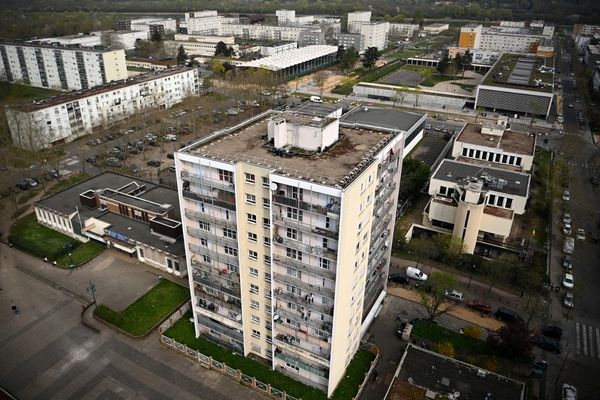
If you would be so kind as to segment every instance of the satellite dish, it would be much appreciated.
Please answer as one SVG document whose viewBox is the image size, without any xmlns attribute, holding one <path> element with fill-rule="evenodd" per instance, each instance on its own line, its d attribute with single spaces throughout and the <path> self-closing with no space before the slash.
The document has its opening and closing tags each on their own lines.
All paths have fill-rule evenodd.
<svg viewBox="0 0 600 400">
<path fill-rule="evenodd" d="M 270 189 L 273 191 L 275 191 L 279 188 L 278 187 L 277 183 L 272 182 L 270 185 Z"/>
</svg>

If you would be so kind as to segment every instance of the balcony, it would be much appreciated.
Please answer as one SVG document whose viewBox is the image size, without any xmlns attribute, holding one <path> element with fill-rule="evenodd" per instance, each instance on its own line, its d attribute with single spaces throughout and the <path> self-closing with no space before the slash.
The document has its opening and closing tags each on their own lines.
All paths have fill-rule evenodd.
<svg viewBox="0 0 600 400">
<path fill-rule="evenodd" d="M 396 188 L 397 185 L 394 181 L 392 184 L 385 187 L 384 187 L 376 198 L 375 204 L 375 208 L 379 208 L 383 202 L 385 202 L 390 196 Z"/>
<path fill-rule="evenodd" d="M 274 210 L 273 215 L 273 220 L 275 225 L 290 228 L 296 229 L 304 233 L 312 234 L 327 237 L 336 240 L 339 238 L 339 232 L 329 229 L 318 227 L 311 226 L 302 222 L 293 219 L 285 218 L 279 215 Z"/>
<path fill-rule="evenodd" d="M 228 327 L 202 315 L 200 315 L 197 319 L 199 325 L 210 329 L 226 336 L 235 340 L 239 342 L 243 342 L 243 334 L 239 330 Z"/>
<path fill-rule="evenodd" d="M 182 180 L 199 184 L 203 187 L 208 187 L 228 191 L 235 192 L 235 185 L 231 182 L 211 179 L 207 177 L 198 175 L 185 170 L 181 172 L 181 176 Z"/>
<path fill-rule="evenodd" d="M 310 298 L 308 294 L 303 296 L 288 292 L 280 288 L 276 288 L 273 292 L 276 299 L 280 299 L 286 301 L 295 303 L 300 304 L 309 309 L 315 311 L 320 312 L 326 315 L 333 316 L 333 306 L 326 305 L 315 303 L 311 297 Z"/>
<path fill-rule="evenodd" d="M 241 300 L 232 296 L 211 294 L 204 289 L 201 284 L 195 284 L 194 289 L 194 295 L 198 298 L 197 305 L 198 306 L 209 310 L 231 319 L 237 323 L 241 323 Z M 219 310 L 214 306 L 219 306 L 226 310 Z M 235 315 L 230 315 L 231 311 L 233 311 Z"/>
<path fill-rule="evenodd" d="M 213 250 L 210 250 L 206 247 L 200 246 L 190 243 L 188 245 L 190 250 L 194 253 L 203 256 L 207 256 L 211 259 L 217 260 L 236 265 L 238 265 L 238 257 L 229 255 L 222 253 L 217 252 Z"/>
<path fill-rule="evenodd" d="M 308 245 L 296 240 L 281 236 L 277 234 L 273 234 L 273 241 L 278 244 L 298 250 L 302 252 L 308 252 L 314 254 L 320 254 L 321 251 L 327 258 L 337 259 L 337 250 L 333 249 L 323 249 L 319 247 L 313 246 Z"/>
<path fill-rule="evenodd" d="M 329 374 L 329 369 L 325 367 L 311 365 L 303 361 L 299 357 L 295 356 L 283 351 L 281 348 L 277 347 L 274 352 L 275 357 L 304 370 L 305 370 L 315 375 L 319 376 L 323 378 L 328 378 Z"/>
<path fill-rule="evenodd" d="M 232 282 L 238 284 L 240 283 L 240 278 L 238 273 L 229 271 L 225 268 L 219 269 L 208 264 L 204 263 L 195 260 L 191 260 L 191 264 L 194 270 L 201 271 Z"/>
<path fill-rule="evenodd" d="M 273 277 L 276 282 L 280 282 L 289 284 L 302 289 L 310 293 L 314 293 L 323 295 L 331 299 L 335 298 L 334 297 L 334 290 L 322 286 L 314 285 L 310 284 L 292 276 L 285 274 L 274 272 Z"/>
<path fill-rule="evenodd" d="M 215 197 L 203 195 L 187 190 L 183 190 L 182 194 L 184 198 L 189 199 L 207 204 L 209 204 L 226 209 L 234 211 L 236 210 L 235 197 L 231 195 L 224 195 L 220 193 Z"/>
<path fill-rule="evenodd" d="M 276 314 L 281 318 L 285 317 L 290 319 L 300 326 L 304 325 L 309 326 L 316 330 L 327 332 L 331 335 L 332 327 L 332 321 L 324 321 L 311 319 L 311 318 L 306 316 L 306 313 L 300 313 L 287 309 L 279 307 L 275 307 L 274 312 Z M 303 330 L 298 328 L 300 332 L 307 333 L 308 329 Z M 275 321 L 275 314 L 274 319 Z"/>
<path fill-rule="evenodd" d="M 275 203 L 300 209 L 306 211 L 328 216 L 329 214 L 340 215 L 340 206 L 334 202 L 323 206 L 305 202 L 297 199 L 287 197 L 283 195 L 279 194 L 280 195 L 273 194 L 272 199 L 273 203 Z"/>
<path fill-rule="evenodd" d="M 304 357 L 309 356 L 317 357 L 319 360 L 314 361 L 328 365 L 328 361 L 330 353 L 330 345 L 328 342 L 326 347 L 301 339 L 296 341 L 296 336 L 292 334 L 278 333 L 272 337 L 274 344 L 281 347 L 289 350 L 294 353 L 299 353 Z"/>
<path fill-rule="evenodd" d="M 192 219 L 199 221 L 203 221 L 211 223 L 224 227 L 232 229 L 236 229 L 237 225 L 235 221 L 221 219 L 213 216 L 209 214 L 195 211 L 186 208 L 184 212 L 185 216 Z"/>
<path fill-rule="evenodd" d="M 273 257 L 273 261 L 278 264 L 284 267 L 288 266 L 292 266 L 305 272 L 311 273 L 318 276 L 323 276 L 331 279 L 335 279 L 335 273 L 334 269 L 328 269 L 323 268 L 309 265 L 297 260 L 274 254 Z M 331 263 L 334 264 L 331 268 L 335 268 L 334 267 L 335 263 Z"/>
<path fill-rule="evenodd" d="M 213 232 L 202 229 L 187 226 L 187 233 L 192 236 L 198 238 L 202 238 L 211 240 L 218 243 L 225 244 L 236 249 L 237 249 L 237 239 L 234 239 L 222 236 L 217 235 Z"/>
<path fill-rule="evenodd" d="M 275 332 L 278 333 L 284 333 L 284 334 L 296 336 L 303 340 L 308 341 L 313 344 L 320 346 L 329 353 L 331 349 L 331 335 L 329 335 L 325 338 L 317 335 L 313 335 L 302 331 L 297 328 L 292 327 L 285 324 L 280 323 L 275 325 Z"/>
<path fill-rule="evenodd" d="M 232 287 L 228 287 L 222 284 L 220 279 L 216 277 L 210 275 L 204 276 L 200 273 L 195 272 L 193 275 L 193 281 L 202 285 L 226 294 L 233 297 L 240 298 L 240 291 L 241 289 L 239 284 L 233 284 L 232 282 Z"/>
</svg>

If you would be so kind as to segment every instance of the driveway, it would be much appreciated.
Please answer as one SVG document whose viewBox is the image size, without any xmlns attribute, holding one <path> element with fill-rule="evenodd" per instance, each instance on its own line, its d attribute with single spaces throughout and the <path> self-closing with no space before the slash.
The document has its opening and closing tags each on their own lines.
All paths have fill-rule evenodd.
<svg viewBox="0 0 600 400">
<path fill-rule="evenodd" d="M 209 370 L 161 346 L 156 333 L 143 340 L 128 339 L 103 326 L 99 334 L 81 324 L 82 300 L 76 295 L 89 296 L 85 289 L 85 283 L 92 277 L 97 287 L 99 300 L 115 307 L 129 301 L 122 292 L 132 292 L 126 296 L 133 298 L 156 280 L 156 276 L 140 266 L 117 257 L 111 263 L 100 260 L 94 265 L 76 271 L 61 271 L 38 264 L 21 253 L 0 243 L 0 319 L 3 325 L 0 333 L 0 385 L 19 399 L 115 399 L 136 398 L 159 399 L 209 399 L 213 400 L 244 399 L 258 400 L 265 398 L 255 391 L 234 383 L 228 378 Z M 24 264 L 27 260 L 32 270 L 47 277 L 51 282 L 41 280 L 15 268 L 17 262 Z M 11 305 L 19 307 L 20 314 L 13 313 Z M 56 287 L 66 289 L 77 296 L 67 294 Z M 112 288 L 109 283 L 124 282 Z"/>
</svg>

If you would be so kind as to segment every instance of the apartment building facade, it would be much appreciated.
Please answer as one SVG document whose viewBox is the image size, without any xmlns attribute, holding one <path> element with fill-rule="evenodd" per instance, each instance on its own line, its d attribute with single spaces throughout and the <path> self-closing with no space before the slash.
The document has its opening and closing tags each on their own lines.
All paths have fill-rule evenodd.
<svg viewBox="0 0 600 400">
<path fill-rule="evenodd" d="M 468 24 L 462 27 L 459 36 L 458 47 L 510 53 L 539 53 L 544 56 L 552 56 L 553 52 L 553 47 L 550 41 L 554 32 L 554 27 L 532 22 L 528 27 L 521 23 L 512 23 L 509 21 L 503 21 L 500 26 L 495 26 L 485 27 L 479 24 Z"/>
<path fill-rule="evenodd" d="M 137 42 L 143 40 L 147 40 L 148 38 L 147 32 L 143 31 L 136 31 L 131 30 L 127 31 L 112 31 L 107 33 L 110 43 L 110 47 L 113 49 L 119 49 L 130 50 L 134 49 Z"/>
<path fill-rule="evenodd" d="M 347 18 L 347 29 L 348 33 L 359 33 L 359 24 L 365 22 L 370 22 L 372 11 L 358 11 L 354 12 L 348 13 Z"/>
<path fill-rule="evenodd" d="M 364 48 L 363 50 L 371 47 L 375 47 L 379 50 L 384 50 L 387 46 L 387 40 L 389 28 L 389 22 L 360 22 L 362 23 L 357 23 L 360 35 L 363 37 L 363 44 Z"/>
<path fill-rule="evenodd" d="M 34 42 L 22 42 L 7 40 L 0 40 L 0 56 L 2 60 L 0 64 L 0 79 L 12 82 L 20 82 L 27 85 L 62 90 L 80 90 L 95 87 L 116 80 L 128 78 L 125 63 L 125 54 L 123 50 L 111 50 L 104 48 L 85 48 L 77 46 L 63 46 Z"/>
<path fill-rule="evenodd" d="M 168 40 L 164 41 L 165 47 L 174 55 L 176 55 L 179 47 L 182 45 L 186 53 L 190 56 L 214 56 L 218 42 L 222 42 L 233 49 L 236 54 L 239 52 L 239 45 L 235 44 L 235 38 L 232 36 L 207 36 L 201 35 L 175 34 L 175 40 Z"/>
<path fill-rule="evenodd" d="M 196 334 L 247 355 L 253 354 L 269 361 L 273 368 L 324 391 L 330 396 L 336 388 L 359 345 L 360 339 L 379 310 L 385 291 L 401 166 L 403 135 L 397 132 L 380 132 L 359 128 L 341 128 L 337 118 L 327 117 L 319 118 L 294 112 L 271 112 L 223 133 L 216 134 L 176 153 L 176 163 Z M 334 151 L 344 143 L 361 148 L 349 156 Z"/>
<path fill-rule="evenodd" d="M 49 147 L 57 143 L 69 142 L 91 132 L 94 127 L 110 124 L 137 113 L 156 108 L 167 108 L 198 92 L 200 84 L 198 70 L 190 68 L 175 68 L 160 72 L 156 72 L 101 86 L 86 91 L 69 93 L 43 100 L 7 108 L 6 114 L 13 141 L 16 146 L 32 150 Z"/>
<path fill-rule="evenodd" d="M 419 29 L 419 25 L 417 24 L 394 23 L 390 23 L 389 26 L 388 38 L 390 39 L 411 38 L 417 33 Z"/>
</svg>

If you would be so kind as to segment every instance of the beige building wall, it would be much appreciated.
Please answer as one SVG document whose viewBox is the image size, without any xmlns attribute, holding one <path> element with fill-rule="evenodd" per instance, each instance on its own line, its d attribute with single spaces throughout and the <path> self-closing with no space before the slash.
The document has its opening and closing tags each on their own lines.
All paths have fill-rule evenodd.
<svg viewBox="0 0 600 400">
<path fill-rule="evenodd" d="M 453 233 L 452 235 L 463 242 L 463 252 L 473 254 L 477 240 L 485 206 L 485 202 L 482 201 L 478 204 L 472 204 L 461 200 L 458 205 Z"/>
<path fill-rule="evenodd" d="M 125 53 L 123 49 L 102 53 L 106 79 L 107 82 L 128 78 L 125 57 Z"/>
<path fill-rule="evenodd" d="M 360 337 L 366 274 L 369 263 L 369 250 L 371 229 L 378 163 L 374 162 L 349 186 L 343 191 L 341 205 L 338 250 L 338 264 L 336 279 L 334 320 L 332 334 L 332 345 L 328 389 L 328 397 L 332 394 L 344 375 L 346 369 L 360 343 Z"/>
<path fill-rule="evenodd" d="M 271 269 L 270 265 L 271 253 L 270 243 L 271 239 L 270 191 L 267 184 L 263 186 L 263 176 L 268 178 L 269 170 L 239 161 L 234 166 L 234 172 L 237 215 L 237 229 L 241 290 L 244 349 L 245 355 L 253 353 L 263 358 L 269 359 L 272 355 L 272 332 L 270 328 L 272 321 L 271 288 Z M 248 222 L 248 214 L 256 216 L 256 223 Z M 264 207 L 263 198 L 268 200 L 268 207 Z"/>
</svg>

